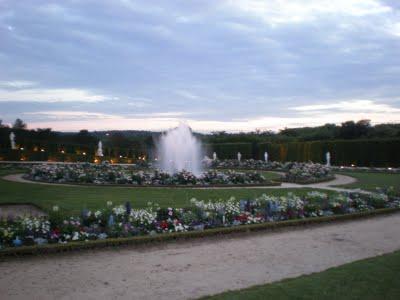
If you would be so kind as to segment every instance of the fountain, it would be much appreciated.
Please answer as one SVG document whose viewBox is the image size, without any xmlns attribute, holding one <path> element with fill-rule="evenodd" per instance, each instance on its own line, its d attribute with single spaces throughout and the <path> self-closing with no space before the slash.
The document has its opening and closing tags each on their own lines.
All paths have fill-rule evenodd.
<svg viewBox="0 0 400 300">
<path fill-rule="evenodd" d="M 10 140 L 11 148 L 12 150 L 16 150 L 17 149 L 15 141 L 15 135 L 12 131 L 9 136 Z"/>
<path fill-rule="evenodd" d="M 329 151 L 327 152 L 326 153 L 326 166 L 330 167 L 331 165 L 331 161 L 330 163 L 331 159 L 331 155 Z"/>
<path fill-rule="evenodd" d="M 97 153 L 96 151 L 97 156 L 101 157 L 105 156 L 103 155 L 102 142 L 100 141 L 98 142 L 98 146 Z"/>
<path fill-rule="evenodd" d="M 178 127 L 170 130 L 161 136 L 157 149 L 158 149 L 158 156 L 161 169 L 171 174 L 185 170 L 190 172 L 196 175 L 200 175 L 202 171 L 201 166 L 202 154 L 201 145 L 197 138 L 193 135 L 190 127 L 184 123 L 180 123 Z"/>
<path fill-rule="evenodd" d="M 268 162 L 268 152 L 265 152 L 264 155 L 265 162 Z"/>
</svg>

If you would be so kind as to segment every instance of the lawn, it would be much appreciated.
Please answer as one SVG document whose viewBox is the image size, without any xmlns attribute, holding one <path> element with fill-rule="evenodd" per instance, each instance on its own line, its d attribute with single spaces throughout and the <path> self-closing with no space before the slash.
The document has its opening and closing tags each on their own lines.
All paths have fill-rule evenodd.
<svg viewBox="0 0 400 300">
<path fill-rule="evenodd" d="M 235 300 L 244 299 L 248 300 L 265 299 L 363 299 L 400 299 L 400 278 L 398 275 L 400 272 L 400 250 L 391 254 L 386 255 L 359 261 L 330 269 L 326 271 L 292 279 L 288 279 L 275 283 L 257 286 L 242 290 L 236 291 L 232 291 L 209 297 L 202 299 L 217 300 Z"/>
<path fill-rule="evenodd" d="M 78 214 L 84 207 L 91 210 L 105 207 L 107 201 L 111 201 L 115 204 L 121 204 L 130 201 L 133 207 L 145 207 L 149 201 L 157 203 L 161 206 L 166 207 L 170 206 L 179 207 L 190 206 L 190 199 L 194 197 L 201 200 L 218 199 L 227 199 L 232 196 L 239 198 L 253 198 L 259 196 L 264 193 L 276 195 L 281 195 L 286 194 L 288 190 L 251 188 L 247 189 L 212 189 L 204 190 L 185 188 L 144 188 L 85 186 L 74 187 L 68 186 L 53 186 L 12 182 L 0 179 L 0 203 L 32 203 L 48 211 L 56 204 L 65 212 L 71 214 Z M 9 174 L 14 174 L 23 171 L 16 169 L 11 170 L 0 170 L 0 177 Z M 299 194 L 306 193 L 312 189 L 302 189 L 290 190 Z M 276 176 L 274 173 L 269 173 L 271 177 Z"/>
<path fill-rule="evenodd" d="M 378 187 L 384 188 L 392 186 L 396 188 L 396 189 L 400 189 L 400 174 L 389 174 L 385 173 L 367 172 L 342 172 L 339 174 L 347 175 L 356 178 L 358 181 L 355 183 L 347 185 L 343 185 L 342 187 L 347 188 L 359 188 L 369 190 L 373 190 Z"/>
</svg>

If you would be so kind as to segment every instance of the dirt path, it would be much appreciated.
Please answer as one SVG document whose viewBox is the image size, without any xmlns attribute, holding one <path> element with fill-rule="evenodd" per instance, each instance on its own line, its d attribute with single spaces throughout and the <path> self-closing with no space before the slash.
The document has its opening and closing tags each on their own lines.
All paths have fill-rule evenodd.
<svg viewBox="0 0 400 300">
<path fill-rule="evenodd" d="M 193 189 L 279 189 L 300 188 L 309 187 L 307 188 L 325 189 L 337 191 L 356 191 L 337 187 L 334 186 L 349 184 L 353 183 L 357 181 L 355 178 L 348 176 L 339 174 L 335 174 L 335 179 L 330 181 L 312 184 L 305 185 L 290 183 L 283 183 L 279 186 L 253 186 L 245 187 L 241 186 L 235 187 L 193 187 Z M 5 175 L 2 179 L 9 181 L 24 183 L 38 184 L 43 185 L 59 186 L 82 187 L 91 187 L 94 185 L 84 185 L 64 184 L 41 182 L 28 180 L 23 178 L 24 174 L 12 174 L 10 175 Z M 132 186 L 126 186 L 126 188 L 136 188 L 138 187 Z M 159 188 L 169 188 L 167 187 L 161 187 Z M 172 187 L 175 189 L 178 187 Z M 181 188 L 185 188 L 184 186 Z"/>
<path fill-rule="evenodd" d="M 2 299 L 167 299 L 182 299 L 195 298 L 232 289 L 239 289 L 254 285 L 321 271 L 334 266 L 400 249 L 400 214 L 390 215 L 355 221 L 269 233 L 261 233 L 232 238 L 207 239 L 140 249 L 124 248 L 110 250 L 8 260 L 0 263 L 0 290 Z"/>
<path fill-rule="evenodd" d="M 35 217 L 46 216 L 47 214 L 39 208 L 29 204 L 1 204 L 0 207 L 0 221 L 9 217 L 24 216 L 33 216 Z"/>
</svg>

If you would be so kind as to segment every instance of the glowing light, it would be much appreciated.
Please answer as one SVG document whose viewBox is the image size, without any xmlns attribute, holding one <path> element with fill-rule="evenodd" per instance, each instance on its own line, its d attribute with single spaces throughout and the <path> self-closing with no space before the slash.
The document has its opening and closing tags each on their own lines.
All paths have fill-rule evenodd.
<svg viewBox="0 0 400 300">
<path fill-rule="evenodd" d="M 39 151 L 44 152 L 45 152 L 45 148 L 44 150 L 43 148 Z"/>
<path fill-rule="evenodd" d="M 66 152 L 63 150 L 61 150 L 61 153 L 64 154 Z"/>
<path fill-rule="evenodd" d="M 86 154 L 86 152 L 81 153 L 85 156 Z"/>
<path fill-rule="evenodd" d="M 355 167 L 355 165 L 353 164 L 351 164 L 351 167 Z"/>
<path fill-rule="evenodd" d="M 20 150 L 23 151 L 24 149 L 25 148 L 21 147 Z"/>
</svg>

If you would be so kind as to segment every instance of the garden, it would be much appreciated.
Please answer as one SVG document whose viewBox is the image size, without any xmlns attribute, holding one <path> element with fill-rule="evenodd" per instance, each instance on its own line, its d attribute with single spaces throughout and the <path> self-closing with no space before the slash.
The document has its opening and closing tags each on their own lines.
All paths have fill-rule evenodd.
<svg viewBox="0 0 400 300">
<path fill-rule="evenodd" d="M 159 170 L 146 170 L 138 171 L 126 165 L 112 165 L 107 163 L 99 164 L 94 164 L 85 163 L 81 164 L 46 164 L 34 165 L 27 177 L 29 180 L 58 183 L 93 184 L 100 185 L 109 184 L 142 186 L 197 186 L 220 185 L 265 185 L 269 183 L 260 173 L 251 171 L 249 172 L 240 172 L 229 170 L 223 172 L 219 172 L 215 170 L 208 170 L 197 176 L 190 172 L 185 170 L 180 171 L 173 174 Z"/>
<path fill-rule="evenodd" d="M 1 175 L 23 172 L 29 180 L 51 184 L 46 186 L 29 183 L 6 182 L 0 178 L 0 186 L 4 187 L 4 194 L 0 196 L 0 203 L 31 203 L 43 209 L 46 214 L 41 217 L 17 216 L 10 215 L 2 219 L 0 227 L 0 242 L 2 249 L 18 248 L 36 245 L 67 244 L 77 242 L 91 243 L 92 241 L 151 236 L 165 236 L 165 234 L 239 228 L 244 225 L 281 223 L 290 220 L 306 220 L 341 215 L 350 215 L 384 209 L 394 209 L 400 207 L 400 198 L 399 187 L 384 186 L 380 189 L 374 189 L 371 194 L 350 192 L 346 193 L 311 189 L 306 187 L 292 190 L 273 188 L 269 190 L 250 186 L 256 183 L 266 186 L 268 176 L 275 176 L 274 181 L 284 181 L 304 184 L 328 180 L 334 177 L 332 169 L 321 164 L 305 163 L 269 163 L 275 167 L 249 169 L 258 161 L 244 161 L 239 171 L 223 168 L 222 165 L 233 167 L 230 163 L 219 161 L 217 168 L 208 170 L 199 177 L 185 171 L 173 175 L 149 168 L 139 170 L 126 165 L 104 164 L 29 164 L 16 166 L 4 163 L 0 170 Z M 190 186 L 211 186 L 220 184 L 237 185 L 248 184 L 247 189 L 191 189 Z M 69 183 L 78 184 L 74 187 L 68 186 L 52 186 L 51 183 Z M 371 176 L 399 176 L 396 174 L 386 174 L 370 172 Z M 180 185 L 180 189 L 159 188 Z M 365 171 L 360 171 L 356 176 L 365 175 Z M 138 187 L 147 185 L 148 189 L 143 190 Z M 134 186 L 130 190 L 123 186 Z M 79 183 L 89 185 L 80 187 Z"/>
<path fill-rule="evenodd" d="M 0 244 L 1 248 L 81 241 L 88 242 L 92 240 L 149 235 L 154 235 L 177 232 L 194 231 L 201 231 L 214 228 L 229 227 L 252 224 L 346 214 L 351 214 L 385 208 L 400 208 L 400 195 L 393 188 L 370 194 L 344 193 L 332 195 L 317 191 L 312 191 L 300 196 L 290 192 L 283 196 L 272 196 L 264 194 L 257 198 L 245 200 L 239 200 L 232 197 L 224 201 L 208 201 L 191 199 L 191 207 L 183 208 L 170 207 L 162 208 L 156 203 L 149 202 L 146 208 L 134 209 L 129 201 L 122 205 L 114 206 L 111 200 L 107 202 L 107 207 L 92 211 L 84 209 L 79 216 L 65 215 L 58 206 L 54 206 L 49 216 L 39 218 L 29 217 L 10 217 L 0 222 Z"/>
</svg>

